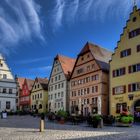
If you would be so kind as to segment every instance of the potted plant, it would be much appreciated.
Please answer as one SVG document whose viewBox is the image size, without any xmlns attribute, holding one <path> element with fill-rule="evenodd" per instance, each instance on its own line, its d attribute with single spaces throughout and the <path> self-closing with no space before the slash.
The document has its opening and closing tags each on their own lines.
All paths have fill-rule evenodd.
<svg viewBox="0 0 140 140">
<path fill-rule="evenodd" d="M 134 118 L 130 113 L 129 115 L 127 111 L 122 111 L 119 116 L 116 117 L 116 126 L 132 126 L 134 119 Z"/>
<path fill-rule="evenodd" d="M 67 113 L 67 112 L 63 110 L 59 110 L 57 113 L 57 119 L 60 124 L 64 124 L 66 119 L 67 119 L 68 114 Z"/>
<path fill-rule="evenodd" d="M 92 116 L 92 121 L 94 129 L 95 128 L 102 127 L 101 121 L 102 123 L 102 119 L 101 115 L 97 114 L 96 114 Z"/>
</svg>

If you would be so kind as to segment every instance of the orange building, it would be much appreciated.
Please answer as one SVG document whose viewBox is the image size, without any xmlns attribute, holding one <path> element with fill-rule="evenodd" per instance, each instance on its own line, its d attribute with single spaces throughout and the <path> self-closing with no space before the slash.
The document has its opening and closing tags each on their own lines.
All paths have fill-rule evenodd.
<svg viewBox="0 0 140 140">
<path fill-rule="evenodd" d="M 92 43 L 87 43 L 81 51 L 78 56 L 70 79 L 70 113 L 80 114 L 85 116 L 89 115 L 87 114 L 89 113 L 108 114 L 108 108 L 109 88 L 109 61 L 111 58 L 112 53 L 96 45 L 90 44 Z"/>
</svg>

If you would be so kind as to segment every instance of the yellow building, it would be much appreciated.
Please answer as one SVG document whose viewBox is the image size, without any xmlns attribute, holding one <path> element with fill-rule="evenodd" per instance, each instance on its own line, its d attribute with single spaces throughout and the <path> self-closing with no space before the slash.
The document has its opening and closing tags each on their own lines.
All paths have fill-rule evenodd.
<svg viewBox="0 0 140 140">
<path fill-rule="evenodd" d="M 121 112 L 119 111 L 125 108 L 129 110 L 132 114 L 135 111 L 139 112 L 140 110 L 140 9 L 137 9 L 137 6 L 133 6 L 133 11 L 130 15 L 130 17 L 126 24 L 126 27 L 124 27 L 123 32 L 120 37 L 120 41 L 118 43 L 114 53 L 112 56 L 112 60 L 110 62 L 110 114 L 113 115 L 117 115 Z"/>
<path fill-rule="evenodd" d="M 35 111 L 39 113 L 45 113 L 47 112 L 48 104 L 48 80 L 47 78 L 41 79 L 43 78 L 36 78 L 31 91 L 31 105 L 32 111 Z"/>
</svg>

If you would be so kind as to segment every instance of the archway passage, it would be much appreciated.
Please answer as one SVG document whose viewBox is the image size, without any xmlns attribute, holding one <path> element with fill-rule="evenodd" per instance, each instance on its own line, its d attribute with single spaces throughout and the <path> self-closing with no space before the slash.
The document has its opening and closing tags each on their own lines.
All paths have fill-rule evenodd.
<svg viewBox="0 0 140 140">
<path fill-rule="evenodd" d="M 136 122 L 140 122 L 140 100 L 137 100 L 134 105 L 134 118 Z"/>
</svg>

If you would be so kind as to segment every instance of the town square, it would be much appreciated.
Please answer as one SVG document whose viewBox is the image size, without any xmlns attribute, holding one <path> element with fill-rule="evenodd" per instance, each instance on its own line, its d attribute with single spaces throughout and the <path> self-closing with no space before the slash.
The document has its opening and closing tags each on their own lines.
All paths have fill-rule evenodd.
<svg viewBox="0 0 140 140">
<path fill-rule="evenodd" d="M 32 0 L 2 0 L 0 3 L 0 140 L 53 140 L 57 139 L 86 140 L 90 139 L 99 140 L 140 140 L 140 0 L 108 0 L 104 1 L 100 0 Z"/>
<path fill-rule="evenodd" d="M 63 125 L 55 122 L 50 122 L 46 120 L 45 123 L 45 128 L 44 132 L 39 132 L 39 122 L 40 118 L 28 116 L 11 116 L 4 120 L 0 120 L 0 125 L 1 123 L 0 130 L 0 140 L 25 140 L 23 139 L 29 140 L 33 139 L 38 140 L 56 140 L 54 139 L 63 140 L 67 140 L 65 139 L 72 140 L 94 140 L 92 139 L 99 140 L 115 140 L 113 139 L 121 140 L 125 140 L 123 139 L 130 140 L 139 140 L 140 135 L 139 131 L 140 127 L 140 125 L 136 124 L 132 127 L 131 128 L 125 127 L 105 126 L 102 128 L 96 128 L 90 127 L 85 123 L 84 123 L 77 125 L 72 125 L 71 123 L 67 123 Z"/>
</svg>

